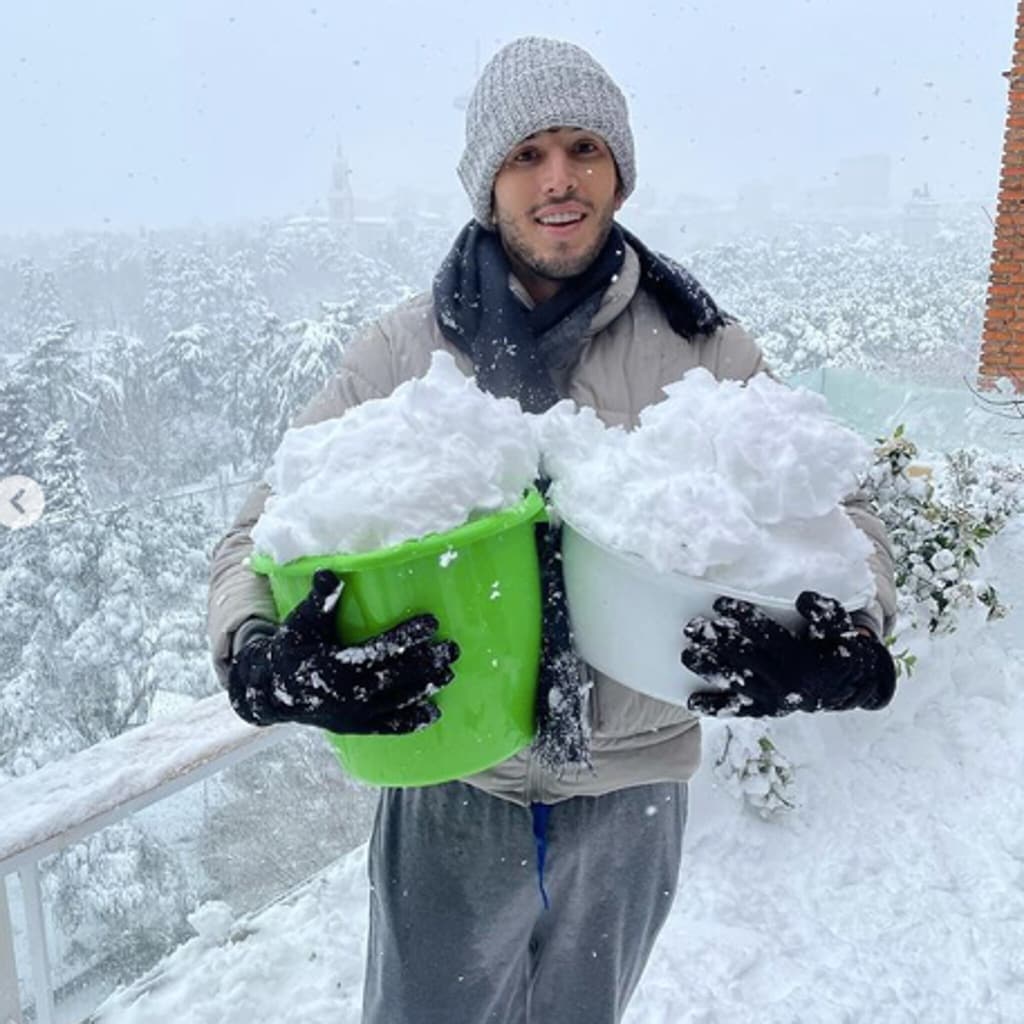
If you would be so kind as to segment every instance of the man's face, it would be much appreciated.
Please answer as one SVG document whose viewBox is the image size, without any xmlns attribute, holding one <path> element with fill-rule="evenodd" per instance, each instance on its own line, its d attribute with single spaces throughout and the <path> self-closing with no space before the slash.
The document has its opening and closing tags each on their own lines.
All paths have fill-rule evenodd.
<svg viewBox="0 0 1024 1024">
<path fill-rule="evenodd" d="M 514 271 L 538 303 L 556 294 L 565 280 L 581 273 L 592 263 L 606 241 L 616 211 L 622 206 L 615 163 L 608 146 L 599 135 L 583 130 L 561 126 L 529 136 L 510 151 L 494 179 L 493 204 L 496 227 Z"/>
</svg>

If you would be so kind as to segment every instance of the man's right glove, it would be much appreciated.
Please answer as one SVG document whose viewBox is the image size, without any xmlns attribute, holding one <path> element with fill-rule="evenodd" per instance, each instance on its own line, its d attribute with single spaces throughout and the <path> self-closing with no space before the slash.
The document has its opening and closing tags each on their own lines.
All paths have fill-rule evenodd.
<svg viewBox="0 0 1024 1024">
<path fill-rule="evenodd" d="M 358 645 L 340 645 L 335 632 L 335 608 L 342 585 L 333 571 L 321 570 L 315 574 L 310 595 L 298 605 L 272 635 L 255 635 L 236 655 L 229 670 L 228 691 L 233 709 L 245 720 L 260 727 L 288 720 L 344 734 L 402 734 L 422 729 L 437 720 L 441 712 L 428 698 L 453 679 L 451 666 L 460 654 L 455 642 L 433 640 L 438 624 L 433 615 L 417 615 Z"/>
</svg>

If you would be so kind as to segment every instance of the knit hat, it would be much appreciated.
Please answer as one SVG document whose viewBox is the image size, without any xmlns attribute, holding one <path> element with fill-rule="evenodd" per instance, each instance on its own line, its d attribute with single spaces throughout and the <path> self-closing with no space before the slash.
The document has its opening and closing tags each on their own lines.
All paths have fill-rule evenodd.
<svg viewBox="0 0 1024 1024">
<path fill-rule="evenodd" d="M 537 37 L 522 37 L 502 48 L 485 66 L 471 96 L 466 113 L 466 145 L 457 170 L 472 205 L 474 216 L 484 227 L 492 227 L 492 191 L 494 178 L 509 151 L 526 137 L 544 129 L 562 126 L 586 129 L 602 137 L 609 146 L 621 178 L 623 199 L 631 193 L 635 185 L 634 147 L 625 96 L 598 62 L 582 48 L 571 43 Z"/>
</svg>

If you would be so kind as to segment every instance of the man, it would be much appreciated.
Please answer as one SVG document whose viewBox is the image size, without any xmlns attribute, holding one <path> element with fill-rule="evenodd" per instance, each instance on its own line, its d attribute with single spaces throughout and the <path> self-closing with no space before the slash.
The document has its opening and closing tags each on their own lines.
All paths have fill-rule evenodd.
<svg viewBox="0 0 1024 1024">
<path fill-rule="evenodd" d="M 551 538 L 543 538 L 546 613 L 540 689 L 546 697 L 557 682 L 559 701 L 539 702 L 540 739 L 534 748 L 464 782 L 382 793 L 370 848 L 371 914 L 364 1009 L 366 1024 L 611 1024 L 621 1019 L 675 893 L 686 812 L 686 783 L 700 763 L 700 729 L 696 715 L 640 694 L 580 665 L 572 651 Z M 683 269 L 648 250 L 613 220 L 636 183 L 633 144 L 624 95 L 590 54 L 568 43 L 525 37 L 504 48 L 486 65 L 467 109 L 465 150 L 458 169 L 476 218 L 462 231 L 429 293 L 398 307 L 351 343 L 336 375 L 297 421 L 298 426 L 331 417 L 426 372 L 433 351 L 445 349 L 482 387 L 537 411 L 565 396 L 595 408 L 605 423 L 635 426 L 641 409 L 664 398 L 662 387 L 699 365 L 723 379 L 747 379 L 765 368 L 757 346 Z M 218 670 L 240 715 L 258 724 L 291 719 L 349 732 L 399 732 L 426 726 L 437 716 L 430 689 L 447 683 L 457 647 L 433 639 L 434 619 L 420 615 L 339 661 L 330 625 L 338 587 L 330 573 L 317 574 L 310 598 L 279 628 L 265 582 L 246 569 L 251 530 L 267 495 L 263 487 L 251 497 L 215 554 L 210 595 L 210 633 Z M 717 602 L 715 617 L 688 624 L 687 665 L 727 686 L 697 697 L 693 707 L 707 713 L 770 714 L 884 705 L 892 695 L 892 662 L 878 638 L 894 609 L 891 556 L 880 524 L 860 503 L 851 500 L 848 512 L 874 542 L 878 598 L 852 622 L 836 603 L 815 594 L 800 595 L 809 629 L 795 637 L 739 601 Z M 535 867 L 547 846 L 548 909 L 538 897 Z M 359 685 L 371 700 L 352 699 Z"/>
</svg>

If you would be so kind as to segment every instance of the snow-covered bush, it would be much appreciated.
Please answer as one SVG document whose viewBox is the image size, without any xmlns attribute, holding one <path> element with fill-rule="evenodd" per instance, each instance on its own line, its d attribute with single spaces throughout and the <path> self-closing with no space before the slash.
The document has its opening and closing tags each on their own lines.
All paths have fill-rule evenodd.
<svg viewBox="0 0 1024 1024">
<path fill-rule="evenodd" d="M 955 631 L 960 612 L 973 605 L 984 605 L 989 618 L 998 618 L 1008 613 L 993 585 L 978 575 L 980 549 L 1015 515 L 1024 511 L 1024 464 L 1009 457 L 974 448 L 961 448 L 918 464 L 919 450 L 899 426 L 889 437 L 877 439 L 876 458 L 863 485 L 873 499 L 893 543 L 900 616 L 896 636 L 887 637 L 900 674 L 909 674 L 916 659 L 898 643 L 898 633 L 921 628 L 938 635 Z M 739 720 L 725 728 L 715 766 L 716 774 L 730 791 L 766 818 L 792 809 L 793 767 L 771 738 L 769 724 Z"/>
<path fill-rule="evenodd" d="M 954 631 L 959 610 L 977 601 L 987 606 L 991 618 L 1006 614 L 993 587 L 975 576 L 980 548 L 1004 525 L 1011 514 L 1024 508 L 1024 467 L 1010 459 L 974 448 L 955 450 L 933 466 L 914 466 L 919 451 L 900 426 L 887 438 L 878 439 L 875 462 L 864 481 L 889 532 L 894 550 L 901 613 L 910 627 L 924 626 L 934 634 Z"/>
<path fill-rule="evenodd" d="M 730 793 L 740 799 L 760 816 L 768 819 L 795 807 L 795 784 L 793 766 L 772 740 L 766 723 L 756 719 L 738 719 L 722 727 L 719 750 L 714 762 L 715 775 Z"/>
</svg>

